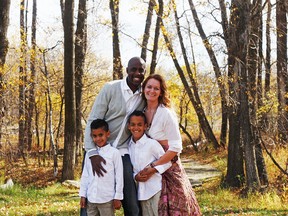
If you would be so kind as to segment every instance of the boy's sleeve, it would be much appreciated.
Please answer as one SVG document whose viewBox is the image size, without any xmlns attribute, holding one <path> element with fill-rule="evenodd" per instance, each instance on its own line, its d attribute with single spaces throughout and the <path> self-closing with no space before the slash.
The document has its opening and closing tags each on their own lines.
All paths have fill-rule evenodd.
<svg viewBox="0 0 288 216">
<path fill-rule="evenodd" d="M 87 158 L 89 157 L 85 157 L 84 163 L 83 170 L 81 175 L 80 184 L 79 196 L 82 197 L 87 197 L 87 193 L 89 181 L 89 173 L 88 168 L 89 170 L 89 164 Z M 90 168 L 91 170 L 91 167 Z"/>
<path fill-rule="evenodd" d="M 121 200 L 123 199 L 123 191 L 124 183 L 123 170 L 123 166 L 122 159 L 121 155 L 119 151 L 115 149 L 116 151 L 114 158 L 114 162 L 115 166 L 114 168 L 115 172 L 115 180 L 116 184 L 115 189 L 115 194 L 114 199 Z"/>
</svg>

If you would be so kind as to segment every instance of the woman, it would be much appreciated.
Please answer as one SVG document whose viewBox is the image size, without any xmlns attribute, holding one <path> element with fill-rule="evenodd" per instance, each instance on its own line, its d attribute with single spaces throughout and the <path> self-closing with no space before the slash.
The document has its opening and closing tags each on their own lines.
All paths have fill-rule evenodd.
<svg viewBox="0 0 288 216">
<path fill-rule="evenodd" d="M 162 176 L 162 189 L 158 212 L 160 216 L 166 216 L 171 215 L 176 216 L 201 215 L 200 208 L 197 202 L 194 192 L 187 176 L 178 156 L 182 150 L 182 142 L 176 115 L 170 108 L 170 102 L 165 81 L 161 75 L 157 74 L 153 74 L 146 78 L 142 86 L 143 91 L 142 95 L 147 104 L 146 108 L 144 110 L 148 123 L 147 134 L 154 139 L 155 139 L 162 145 L 166 152 L 162 157 L 150 165 L 152 167 L 160 165 L 172 161 L 173 164 L 171 168 L 166 171 Z M 153 172 L 151 168 L 146 171 L 148 175 Z"/>
</svg>

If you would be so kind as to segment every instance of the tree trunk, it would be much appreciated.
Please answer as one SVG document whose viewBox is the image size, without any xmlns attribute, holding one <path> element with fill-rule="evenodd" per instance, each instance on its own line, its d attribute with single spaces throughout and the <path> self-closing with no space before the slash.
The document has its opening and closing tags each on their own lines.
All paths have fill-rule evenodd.
<svg viewBox="0 0 288 216">
<path fill-rule="evenodd" d="M 76 125 L 76 121 L 75 98 L 75 91 L 74 58 L 74 26 L 73 22 L 74 14 L 74 0 L 65 0 L 64 19 L 64 73 L 64 80 L 65 102 L 65 112 L 64 135 L 64 153 L 63 160 L 62 181 L 69 179 L 74 179 L 75 153 L 75 147 Z"/>
<path fill-rule="evenodd" d="M 119 17 L 119 0 L 110 0 L 110 7 L 112 22 L 112 36 L 113 40 L 112 44 L 113 48 L 113 80 L 122 79 L 123 77 L 122 65 L 121 60 L 121 56 L 119 42 L 120 44 L 119 37 L 119 31 L 118 27 Z"/>
<path fill-rule="evenodd" d="M 278 96 L 278 139 L 280 143 L 285 143 L 288 139 L 288 96 L 287 98 L 288 90 L 288 82 L 287 59 L 287 19 L 285 5 L 285 0 L 278 0 L 276 4 L 276 16 L 277 38 L 277 74 Z"/>
<path fill-rule="evenodd" d="M 156 67 L 157 63 L 157 56 L 159 40 L 160 30 L 160 24 L 162 19 L 163 11 L 163 0 L 159 0 L 159 7 L 154 6 L 154 8 L 157 14 L 156 24 L 155 29 L 154 37 L 153 48 L 151 61 L 150 70 L 150 74 L 154 74 L 155 72 Z"/>
<path fill-rule="evenodd" d="M 81 142 L 83 136 L 82 129 L 82 102 L 83 80 L 83 74 L 85 62 L 85 58 L 87 45 L 87 25 L 86 21 L 87 19 L 86 0 L 79 0 L 78 14 L 77 27 L 75 37 L 75 85 L 76 107 L 76 158 L 75 163 L 78 164 L 78 156 L 81 156 L 82 149 Z"/>
<path fill-rule="evenodd" d="M 46 51 L 43 51 L 43 57 L 44 67 L 44 71 L 43 71 L 46 81 L 46 88 L 48 103 L 47 107 L 48 123 L 48 128 L 49 134 L 50 140 L 49 138 L 50 144 L 50 149 L 48 150 L 52 151 L 53 157 L 53 161 L 54 177 L 57 176 L 58 172 L 58 167 L 57 148 L 55 142 L 54 136 L 53 121 L 53 110 L 52 103 L 50 86 L 49 75 L 46 62 L 46 57 L 45 55 Z"/>
<path fill-rule="evenodd" d="M 176 4 L 174 4 L 174 11 L 175 17 L 178 36 L 180 43 L 181 48 L 183 57 L 185 62 L 186 69 L 188 73 L 189 78 L 192 85 L 193 97 L 189 97 L 196 111 L 202 129 L 205 135 L 209 142 L 213 144 L 214 148 L 216 149 L 220 146 L 214 135 L 214 134 L 206 117 L 201 101 L 198 93 L 198 89 L 196 81 L 193 76 L 193 73 L 189 63 L 187 55 L 186 50 L 180 28 L 180 26 L 177 13 Z M 183 76 L 185 75 L 182 71 L 183 75 Z"/>
<path fill-rule="evenodd" d="M 240 135 L 240 116 L 239 91 L 240 93 L 239 84 L 239 61 L 237 61 L 238 51 L 243 49 L 238 42 L 240 37 L 239 30 L 239 15 L 238 2 L 234 0 L 231 5 L 230 25 L 228 30 L 229 38 L 226 44 L 228 44 L 227 51 L 228 49 L 228 75 L 229 97 L 230 100 L 228 104 L 229 110 L 229 133 L 228 154 L 227 171 L 225 179 L 225 183 L 229 186 L 234 187 L 239 187 L 242 185 L 244 178 L 243 153 L 243 149 L 241 148 Z"/>
<path fill-rule="evenodd" d="M 2 130 L 3 120 L 5 113 L 5 108 L 3 96 L 4 95 L 5 83 L 3 79 L 3 76 L 5 68 L 6 57 L 8 50 L 8 46 L 7 31 L 9 23 L 9 22 L 10 1 L 11 0 L 4 0 L 0 1 L 0 21 L 1 19 L 0 26 L 0 150 L 2 146 Z"/>
<path fill-rule="evenodd" d="M 28 150 L 31 150 L 32 144 L 32 140 L 33 132 L 32 122 L 34 118 L 35 97 L 35 86 L 36 70 L 35 66 L 36 62 L 36 29 L 37 9 L 37 0 L 33 0 L 33 1 L 32 24 L 31 29 L 32 34 L 31 39 L 32 48 L 31 49 L 30 61 L 31 75 L 29 81 L 30 82 L 28 107 L 27 132 L 27 142 Z"/>
<path fill-rule="evenodd" d="M 238 81 L 239 87 L 239 100 L 235 100 L 239 103 L 240 108 L 239 111 L 240 139 L 244 146 L 244 153 L 246 181 L 247 189 L 250 190 L 258 189 L 260 185 L 259 178 L 257 170 L 255 150 L 255 143 L 253 127 L 253 109 L 255 109 L 255 100 L 251 102 L 252 110 L 252 115 L 249 108 L 249 96 L 251 97 L 252 92 L 250 90 L 251 86 L 255 85 L 255 69 L 253 74 L 249 74 L 249 51 L 249 40 L 251 36 L 250 32 L 251 28 L 250 23 L 250 2 L 247 0 L 243 1 L 239 0 L 234 0 L 236 1 L 232 1 L 232 5 L 233 17 L 234 25 L 236 32 L 232 33 L 237 37 L 231 37 L 231 41 L 236 49 L 234 51 L 235 55 L 234 68 L 234 73 L 239 77 Z"/>
<path fill-rule="evenodd" d="M 263 184 L 268 185 L 268 181 L 266 167 L 261 146 L 257 127 L 261 127 L 261 121 L 257 122 L 257 109 L 262 106 L 262 24 L 262 0 L 254 0 L 253 5 L 251 17 L 251 32 L 249 42 L 248 70 L 248 80 L 250 104 L 250 113 L 252 136 L 252 142 L 255 147 L 255 153 L 258 175 L 260 180 Z"/>
<path fill-rule="evenodd" d="M 25 9 L 25 4 L 24 0 L 21 0 L 20 3 L 20 56 L 19 77 L 19 116 L 18 120 L 19 128 L 18 138 L 19 142 L 18 144 L 20 153 L 23 157 L 24 153 L 26 136 L 25 117 L 26 117 L 25 113 L 25 108 L 26 108 L 25 104 L 26 100 L 25 96 L 26 78 L 26 34 L 24 13 Z"/>
<path fill-rule="evenodd" d="M 271 16 L 271 4 L 270 0 L 267 0 L 267 10 L 266 29 L 265 35 L 266 39 L 266 50 L 265 69 L 265 75 L 264 92 L 264 96 L 266 101 L 269 101 L 270 84 L 271 76 L 271 38 L 270 34 Z M 265 112 L 262 114 L 261 123 L 261 130 L 266 130 L 270 128 L 270 126 L 268 118 L 268 114 L 269 113 Z"/>
<path fill-rule="evenodd" d="M 145 61 L 146 61 L 147 55 L 147 48 L 150 35 L 150 29 L 152 21 L 153 11 L 154 4 L 155 0 L 149 0 L 148 7 L 147 15 L 146 19 L 146 23 L 143 37 L 141 53 L 141 58 Z"/>
<path fill-rule="evenodd" d="M 189 0 L 190 9 L 191 9 L 196 26 L 200 35 L 202 39 L 203 44 L 209 56 L 211 63 L 212 63 L 219 90 L 221 99 L 222 117 L 221 131 L 220 138 L 220 142 L 222 146 L 225 146 L 226 142 L 227 134 L 227 126 L 228 116 L 227 103 L 226 99 L 227 95 L 225 85 L 226 84 L 222 81 L 223 79 L 218 62 L 216 56 L 208 39 L 204 31 L 201 23 L 199 19 L 194 5 L 193 0 Z"/>
</svg>

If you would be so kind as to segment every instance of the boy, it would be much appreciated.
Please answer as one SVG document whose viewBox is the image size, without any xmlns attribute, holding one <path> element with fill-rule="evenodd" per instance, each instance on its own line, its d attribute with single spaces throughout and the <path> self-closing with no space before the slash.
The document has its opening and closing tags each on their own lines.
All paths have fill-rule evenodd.
<svg viewBox="0 0 288 216">
<path fill-rule="evenodd" d="M 123 198 L 123 167 L 121 155 L 119 151 L 108 143 L 107 140 L 110 135 L 108 124 L 105 120 L 97 119 L 93 120 L 90 126 L 91 130 L 91 136 L 96 148 L 91 150 L 97 150 L 100 156 L 102 156 L 105 160 L 107 164 L 103 165 L 107 172 L 103 177 L 98 177 L 97 175 L 93 176 L 92 166 L 89 157 L 85 157 L 85 161 L 80 183 L 80 189 L 79 194 L 81 198 L 80 203 L 81 208 L 85 208 L 87 205 L 87 215 L 112 216 L 114 215 L 114 209 L 121 209 L 121 201 Z"/>
<path fill-rule="evenodd" d="M 161 194 L 162 182 L 161 184 L 162 178 L 161 174 L 165 172 L 171 165 L 170 162 L 166 164 L 159 166 L 152 166 L 153 162 L 161 157 L 165 153 L 163 148 L 157 141 L 147 137 L 145 133 L 147 126 L 147 122 L 146 117 L 144 113 L 140 111 L 135 111 L 131 113 L 128 119 L 128 129 L 132 132 L 132 137 L 129 143 L 128 148 L 132 163 L 133 167 L 133 172 L 134 178 L 137 182 L 138 188 L 138 199 L 140 202 L 142 210 L 142 215 L 152 216 L 158 216 L 158 202 Z M 145 169 L 148 165 L 152 167 L 158 171 L 148 179 L 144 176 L 141 175 L 141 170 Z"/>
</svg>

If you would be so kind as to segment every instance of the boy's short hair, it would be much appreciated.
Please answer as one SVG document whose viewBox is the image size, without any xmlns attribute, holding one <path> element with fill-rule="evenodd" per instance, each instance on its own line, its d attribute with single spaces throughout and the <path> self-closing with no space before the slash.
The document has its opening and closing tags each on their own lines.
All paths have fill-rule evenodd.
<svg viewBox="0 0 288 216">
<path fill-rule="evenodd" d="M 142 111 L 138 110 L 133 111 L 129 116 L 128 119 L 128 123 L 130 123 L 130 121 L 131 117 L 136 116 L 141 116 L 144 120 L 145 125 L 147 123 L 147 119 L 145 115 Z"/>
<path fill-rule="evenodd" d="M 107 122 L 103 119 L 95 119 L 97 120 L 93 120 L 90 125 L 90 129 L 92 130 L 93 129 L 97 129 L 101 128 L 105 131 L 107 132 L 109 131 L 109 127 Z"/>
</svg>

